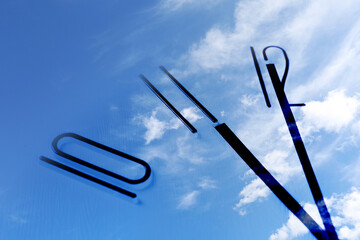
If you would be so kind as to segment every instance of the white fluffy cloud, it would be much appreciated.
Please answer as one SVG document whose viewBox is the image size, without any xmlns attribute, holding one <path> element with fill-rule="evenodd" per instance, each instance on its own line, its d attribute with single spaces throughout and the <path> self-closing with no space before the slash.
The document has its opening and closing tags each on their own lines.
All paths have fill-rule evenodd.
<svg viewBox="0 0 360 240">
<path fill-rule="evenodd" d="M 177 129 L 183 124 L 177 118 L 173 118 L 168 122 L 159 120 L 156 116 L 158 110 L 154 110 L 151 115 L 150 117 L 142 117 L 142 122 L 146 129 L 146 131 L 144 137 L 146 141 L 146 144 L 148 144 L 152 141 L 156 139 L 161 139 L 166 131 L 172 129 Z M 202 116 L 198 115 L 197 112 L 197 108 L 193 107 L 189 107 L 182 110 L 181 113 L 190 123 L 193 123 L 202 118 Z"/>
<path fill-rule="evenodd" d="M 148 144 L 152 141 L 156 139 L 160 139 L 163 135 L 164 134 L 167 127 L 167 126 L 166 122 L 163 122 L 156 118 L 156 112 L 153 112 L 151 116 L 149 118 L 145 118 L 143 119 L 143 123 L 147 130 L 144 137 L 146 141 L 146 144 Z"/>
<path fill-rule="evenodd" d="M 246 215 L 246 210 L 242 207 L 257 200 L 261 198 L 265 198 L 269 195 L 270 191 L 267 186 L 263 183 L 261 179 L 257 178 L 251 181 L 251 183 L 246 185 L 239 194 L 240 199 L 238 203 L 235 205 L 234 210 L 239 211 L 237 212 L 241 215 Z"/>
<path fill-rule="evenodd" d="M 312 101 L 307 103 L 302 109 L 304 116 L 303 120 L 306 124 L 311 125 L 318 129 L 324 129 L 330 132 L 338 132 L 344 127 L 349 125 L 354 119 L 360 105 L 360 101 L 357 96 L 350 97 L 346 96 L 344 90 L 335 90 L 330 92 L 329 92 L 323 101 Z"/>
<path fill-rule="evenodd" d="M 192 46 L 186 56 L 189 71 L 204 72 L 212 71 L 219 72 L 227 68 L 251 63 L 249 45 L 261 48 L 273 44 L 283 46 L 287 51 L 291 60 L 290 72 L 286 90 L 289 100 L 304 101 L 308 105 L 300 110 L 304 112 L 302 122 L 308 125 L 301 126 L 301 130 L 306 130 L 303 136 L 308 137 L 310 132 L 320 129 L 337 133 L 342 129 L 352 124 L 357 115 L 360 101 L 356 95 L 356 89 L 360 89 L 360 85 L 357 80 L 359 73 L 358 64 L 348 64 L 353 62 L 360 63 L 360 45 L 358 40 L 360 35 L 358 13 L 360 6 L 355 0 L 347 0 L 340 3 L 335 0 L 296 1 L 298 2 L 282 0 L 276 2 L 264 0 L 254 1 L 247 0 L 238 2 L 234 14 L 234 27 L 215 26 L 208 30 L 204 37 Z M 242 105 L 251 106 L 253 110 L 247 120 L 241 123 L 240 129 L 235 132 L 256 152 L 264 155 L 265 159 L 270 157 L 263 150 L 277 149 L 287 156 L 292 146 L 288 132 L 279 130 L 284 123 L 282 118 L 272 113 L 265 113 L 263 108 L 257 110 L 255 98 L 250 98 L 244 94 L 240 101 Z M 259 199 L 264 198 L 270 193 L 260 179 L 254 179 L 241 190 L 239 194 L 240 199 L 235 208 L 241 214 L 245 213 L 244 206 Z M 263 162 L 284 184 L 301 171 L 287 158 L 279 155 L 275 158 L 282 162 Z M 226 84 L 234 88 L 239 85 L 238 77 L 226 80 Z M 329 92 L 323 101 L 309 101 L 309 99 L 318 99 L 320 93 Z M 292 173 L 288 174 L 281 166 L 289 166 Z M 334 89 L 339 89 L 343 86 L 347 91 L 340 90 L 330 91 Z M 329 38 L 335 39 L 333 43 L 327 42 Z M 303 79 L 304 71 L 307 78 Z M 264 128 L 259 132 L 259 126 Z M 336 149 L 327 149 L 332 152 Z M 236 81 L 236 86 L 231 84 Z M 320 55 L 327 59 L 321 59 Z M 333 34 L 337 32 L 342 35 Z"/>
<path fill-rule="evenodd" d="M 303 118 L 301 122 L 301 129 L 305 130 L 303 136 L 307 137 L 312 132 L 319 129 L 324 129 L 330 132 L 337 132 L 347 126 L 351 127 L 360 106 L 360 101 L 357 96 L 347 97 L 344 90 L 335 90 L 334 91 L 330 91 L 323 101 L 312 101 L 307 103 L 306 107 L 301 108 L 303 114 Z M 283 147 L 266 154 L 263 161 L 264 166 L 270 171 L 281 184 L 285 184 L 289 181 L 291 177 L 298 176 L 301 171 L 300 165 L 288 158 L 290 149 Z M 244 215 L 246 211 L 244 207 L 249 204 L 260 199 L 266 198 L 271 193 L 259 178 L 253 180 L 242 189 L 239 194 L 240 199 L 234 208 L 240 215 Z M 263 131 L 261 139 L 277 139 L 277 142 L 285 143 L 289 138 L 289 134 L 285 125 L 280 129 L 283 137 L 276 136 L 274 131 Z M 267 145 L 271 146 L 271 148 L 279 148 L 276 144 L 269 142 Z M 333 149 L 327 149 L 327 152 L 333 151 L 335 148 Z M 252 120 L 252 124 L 257 125 L 262 125 L 260 124 L 255 124 Z M 257 134 L 255 138 L 260 138 Z M 292 147 L 292 144 L 288 146 Z"/>
<path fill-rule="evenodd" d="M 253 77 L 256 81 L 256 74 L 253 68 L 249 48 L 250 44 L 255 47 L 259 58 L 261 48 L 270 45 L 280 45 L 287 50 L 291 63 L 287 84 L 285 89 L 289 100 L 302 101 L 308 105 L 301 109 L 303 116 L 302 122 L 307 124 L 306 132 L 303 136 L 308 136 L 315 129 L 323 129 L 329 132 L 337 133 L 354 122 L 358 113 L 359 100 L 355 92 L 360 88 L 360 84 L 358 80 L 360 59 L 360 21 L 358 17 L 360 6 L 356 0 L 345 0 L 340 2 L 336 0 L 293 1 L 245 0 L 239 1 L 234 12 L 234 24 L 223 26 L 217 25 L 208 30 L 202 39 L 192 45 L 182 59 L 185 64 L 179 72 L 195 73 L 221 72 L 228 67 L 238 67 L 250 65 Z M 271 110 L 265 112 L 263 108 L 259 108 L 258 98 L 248 91 L 240 100 L 241 106 L 246 106 L 252 111 L 247 118 L 235 119 L 230 114 L 226 114 L 227 119 L 231 121 L 242 121 L 235 133 L 253 150 L 268 169 L 285 185 L 291 177 L 297 176 L 300 170 L 289 157 L 292 146 L 286 126 L 284 132 L 280 129 L 284 124 L 283 117 Z M 243 187 L 239 194 L 239 201 L 234 208 L 241 214 L 246 214 L 245 205 L 266 197 L 271 193 L 259 178 L 250 179 L 249 183 Z M 292 230 L 295 223 L 290 223 L 272 237 L 280 240 L 282 236 L 294 237 L 301 235 L 301 231 Z M 241 81 L 236 74 L 228 73 L 226 79 L 229 92 L 242 86 L 250 87 Z M 179 156 L 188 158 L 192 148 L 180 139 L 177 144 Z M 189 0 L 178 1 L 169 0 L 164 2 L 178 9 L 193 2 Z M 230 102 L 223 101 L 222 117 L 227 113 L 233 113 Z M 162 136 L 168 128 L 160 124 L 154 125 L 159 126 L 152 136 Z M 196 153 L 195 161 L 202 162 L 201 153 Z M 319 102 L 319 94 L 329 93 L 323 100 Z M 335 148 L 325 149 L 330 156 Z M 271 100 L 275 94 L 268 89 Z M 262 94 L 257 84 L 256 92 Z M 354 131 L 360 131 L 353 124 Z M 266 82 L 266 86 L 271 86 L 271 82 Z M 331 90 L 345 88 L 347 91 L 337 90 Z M 273 107 L 277 103 L 276 99 L 272 103 Z M 294 161 L 298 162 L 297 157 L 293 157 Z M 267 70 L 261 65 L 263 71 Z M 209 103 L 216 105 L 215 101 Z"/>
<path fill-rule="evenodd" d="M 197 114 L 198 110 L 197 108 L 193 107 L 188 107 L 190 108 L 186 108 L 181 111 L 182 115 L 190 122 L 193 123 L 203 118 L 203 117 Z"/>
<path fill-rule="evenodd" d="M 334 210 L 335 214 L 334 214 L 334 223 L 338 230 L 339 237 L 342 239 L 355 240 L 360 238 L 360 189 L 353 187 L 350 192 L 346 194 L 334 195 L 329 199 L 329 204 L 330 208 Z"/>
<path fill-rule="evenodd" d="M 271 240 L 289 240 L 304 235 L 309 232 L 308 230 L 303 224 L 294 214 L 290 213 L 288 221 L 280 228 L 275 231 L 277 232 L 273 234 L 268 238 Z M 314 219 L 317 223 L 321 223 L 321 218 L 317 211 L 317 207 L 313 204 L 306 203 L 304 206 L 305 211 L 309 213 Z M 319 225 L 322 226 L 324 225 Z"/>
<path fill-rule="evenodd" d="M 360 238 L 360 192 L 358 188 L 353 187 L 349 193 L 345 194 L 335 194 L 329 199 L 325 200 L 330 211 L 334 224 L 336 228 L 340 239 L 349 240 L 356 240 Z M 309 233 L 309 232 L 301 222 L 290 212 L 288 221 L 273 234 L 268 238 L 271 240 L 291 240 Z M 304 207 L 307 212 L 312 216 L 316 222 L 321 223 L 321 219 L 318 213 L 316 206 L 313 204 L 306 203 Z"/>
</svg>

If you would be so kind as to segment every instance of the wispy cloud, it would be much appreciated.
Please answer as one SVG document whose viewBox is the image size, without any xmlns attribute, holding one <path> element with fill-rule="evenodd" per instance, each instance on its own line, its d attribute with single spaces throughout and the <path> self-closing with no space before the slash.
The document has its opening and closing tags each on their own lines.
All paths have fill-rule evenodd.
<svg viewBox="0 0 360 240">
<path fill-rule="evenodd" d="M 240 1 L 237 5 L 234 15 L 235 20 L 235 24 L 234 28 L 216 26 L 212 28 L 206 33 L 205 37 L 191 47 L 186 57 L 192 70 L 199 71 L 219 70 L 228 66 L 236 66 L 248 60 L 243 56 L 249 51 L 248 48 L 251 41 L 256 39 L 256 35 L 265 24 L 272 29 L 262 29 L 262 34 L 266 36 L 267 32 L 271 32 L 275 26 L 274 21 L 276 21 L 276 16 L 290 5 L 292 5 L 287 1 L 276 1 L 276 3 L 272 3 L 262 0 L 264 1 Z"/>
<path fill-rule="evenodd" d="M 188 71 L 197 71 L 222 70 L 226 67 L 239 66 L 248 62 L 249 50 L 250 45 L 261 47 L 274 44 L 281 45 L 291 54 L 291 60 L 297 64 L 291 66 L 291 72 L 297 72 L 307 66 L 307 62 L 317 61 L 317 65 L 329 65 L 336 58 L 335 63 L 345 67 L 344 63 L 352 59 L 358 59 L 355 52 L 346 51 L 356 47 L 355 44 L 349 48 L 349 43 L 358 36 L 357 13 L 360 9 L 355 0 L 348 0 L 341 3 L 335 0 L 327 1 L 322 0 L 289 2 L 284 0 L 273 2 L 265 0 L 245 1 L 238 2 L 234 14 L 234 27 L 222 26 L 213 26 L 200 41 L 193 44 L 184 58 L 188 64 Z M 340 68 L 332 66 L 327 69 L 328 76 Z M 345 51 L 341 59 L 333 53 Z M 347 43 L 342 41 L 348 33 Z M 329 37 L 333 39 L 332 43 L 328 42 Z M 317 55 L 313 55 L 316 47 Z"/>
<path fill-rule="evenodd" d="M 211 179 L 208 177 L 204 178 L 198 183 L 198 186 L 202 189 L 206 190 L 211 189 L 215 189 L 217 188 L 216 183 L 216 181 L 212 179 Z"/>
<path fill-rule="evenodd" d="M 242 102 L 240 103 L 247 107 L 251 107 L 253 106 L 259 101 L 260 95 L 254 95 L 246 94 L 242 96 L 240 101 Z"/>
<path fill-rule="evenodd" d="M 348 30 L 335 46 L 329 46 L 329 51 L 325 56 L 325 63 L 320 61 L 316 63 L 317 68 L 311 74 L 308 81 L 300 86 L 294 89 L 291 93 L 294 97 L 303 99 L 305 96 L 314 98 L 319 97 L 319 89 L 326 92 L 329 92 L 335 89 L 346 89 L 347 94 L 354 94 L 358 90 L 360 85 L 357 80 L 358 72 L 357 64 L 349 64 L 352 63 L 360 63 L 360 46 L 359 42 L 360 34 L 360 20 L 356 19 L 346 28 Z M 344 14 L 351 14 L 352 10 L 348 13 L 344 10 Z M 308 56 L 311 56 L 310 52 Z"/>
<path fill-rule="evenodd" d="M 360 183 L 359 179 L 360 173 L 360 157 L 357 155 L 354 162 L 352 162 L 349 164 L 343 169 L 342 168 L 343 178 L 344 179 L 348 181 L 353 185 L 359 188 L 360 188 Z"/>
<path fill-rule="evenodd" d="M 10 215 L 10 219 L 11 221 L 16 223 L 19 224 L 24 224 L 28 223 L 28 220 L 23 216 L 22 215 L 24 214 L 20 214 L 16 213 L 18 214 L 12 214 Z"/>
<path fill-rule="evenodd" d="M 197 199 L 200 192 L 195 190 L 182 196 L 180 202 L 177 207 L 178 209 L 182 209 L 184 210 L 189 209 L 189 208 L 197 203 Z"/>
<path fill-rule="evenodd" d="M 193 43 L 182 57 L 174 71 L 181 73 L 184 78 L 201 74 L 212 74 L 211 78 L 197 80 L 198 85 L 206 86 L 206 90 L 216 92 L 222 101 L 221 116 L 236 123 L 235 132 L 267 168 L 285 185 L 302 173 L 297 157 L 293 153 L 293 147 L 288 130 L 281 115 L 273 92 L 268 88 L 273 107 L 266 110 L 263 100 L 259 100 L 260 89 L 249 51 L 249 46 L 255 46 L 259 57 L 261 48 L 270 45 L 280 45 L 286 49 L 291 60 L 290 71 L 285 90 L 290 101 L 303 101 L 308 105 L 300 110 L 294 110 L 305 141 L 311 141 L 316 132 L 323 131 L 339 135 L 328 140 L 327 145 L 316 149 L 315 159 L 327 158 L 339 149 L 334 147 L 346 139 L 360 136 L 358 116 L 359 100 L 357 93 L 360 88 L 359 76 L 360 52 L 360 21 L 358 17 L 360 6 L 355 0 L 347 0 L 340 2 L 335 0 L 293 1 L 244 0 L 237 3 L 233 14 L 234 18 L 233 24 L 223 25 L 213 25 L 201 39 Z M 245 206 L 255 201 L 266 198 L 271 192 L 258 178 L 252 178 L 239 192 L 239 200 L 234 209 L 241 214 L 246 214 Z M 189 152 L 193 154 L 188 137 L 178 137 L 177 145 L 179 156 L 189 159 Z M 274 52 L 269 53 L 281 70 L 284 61 Z M 215 78 L 222 83 L 221 94 L 218 85 L 207 84 Z M 180 9 L 191 1 L 178 1 L 176 5 Z M 197 151 L 195 160 L 203 161 L 202 154 Z M 267 87 L 271 86 L 268 76 L 264 74 Z M 220 103 L 210 98 L 209 103 L 215 106 Z M 259 59 L 264 73 L 266 73 L 263 62 Z"/>
<path fill-rule="evenodd" d="M 201 146 L 196 146 L 192 140 L 193 140 L 191 135 L 187 134 L 182 137 L 178 137 L 176 140 L 177 152 L 177 157 L 178 155 L 181 159 L 185 159 L 190 162 L 194 164 L 199 164 L 203 162 L 204 158 L 201 153 Z"/>
<path fill-rule="evenodd" d="M 349 0 L 341 4 L 337 1 L 300 1 L 296 3 L 282 0 L 274 2 L 263 0 L 257 1 L 239 1 L 234 13 L 234 27 L 222 26 L 215 26 L 208 30 L 204 37 L 198 42 L 193 44 L 189 50 L 183 57 L 187 65 L 183 66 L 190 75 L 194 72 L 199 73 L 214 73 L 245 65 L 252 64 L 249 55 L 249 45 L 264 47 L 268 45 L 277 44 L 283 46 L 287 51 L 293 63 L 290 68 L 289 80 L 285 89 L 290 100 L 305 101 L 307 106 L 301 109 L 303 115 L 298 119 L 306 139 L 311 139 L 313 133 L 322 129 L 328 132 L 336 132 L 353 127 L 358 111 L 359 101 L 354 89 L 360 88 L 357 78 L 359 71 L 352 62 L 359 62 L 360 48 L 358 41 L 360 34 L 360 23 L 357 17 L 357 12 L 360 8 L 354 0 Z M 246 139 L 246 142 L 271 172 L 284 184 L 301 173 L 298 162 L 290 159 L 292 145 L 290 136 L 282 118 L 277 112 L 272 111 L 264 112 L 264 108 L 258 107 L 256 96 L 245 93 L 241 96 L 239 102 L 242 106 L 251 107 L 251 114 L 247 114 L 243 107 L 237 107 L 244 112 L 240 114 L 242 118 L 236 133 L 242 139 Z M 259 199 L 267 197 L 269 193 L 266 186 L 258 179 L 254 179 L 241 190 L 239 194 L 240 200 L 234 208 L 242 214 L 246 213 L 244 206 Z M 227 73 L 226 84 L 230 93 L 239 86 L 237 77 Z M 348 130 L 345 134 L 333 139 L 335 143 L 347 137 Z M 244 83 L 243 86 L 258 90 L 258 86 Z M 279 166 L 286 166 L 291 169 L 290 174 Z M 329 93 L 325 98 L 318 94 L 321 87 L 321 93 Z M 334 40 L 331 45 L 327 40 L 330 36 Z M 307 70 L 306 80 L 303 80 L 305 70 Z M 326 148 L 329 153 L 337 150 Z M 234 112 L 225 107 L 225 112 Z M 343 86 L 347 91 L 333 89 L 342 89 Z M 270 96 L 274 103 L 274 96 Z M 238 117 L 233 115 L 227 118 Z M 327 145 L 333 146 L 332 142 Z M 320 55 L 327 60 L 322 59 Z"/>
<path fill-rule="evenodd" d="M 194 189 L 198 189 L 187 193 L 180 197 L 180 201 L 177 207 L 177 209 L 185 210 L 188 209 L 194 205 L 198 204 L 198 197 L 206 191 L 210 190 L 215 189 L 217 188 L 216 183 L 217 182 L 209 177 L 203 177 L 198 183 L 196 188 Z M 207 204 L 201 206 L 209 206 L 209 201 Z"/>
<path fill-rule="evenodd" d="M 214 5 L 220 1 L 218 0 L 161 0 L 159 4 L 158 3 L 158 8 L 172 12 L 177 11 L 185 7 L 194 7 Z"/>
</svg>

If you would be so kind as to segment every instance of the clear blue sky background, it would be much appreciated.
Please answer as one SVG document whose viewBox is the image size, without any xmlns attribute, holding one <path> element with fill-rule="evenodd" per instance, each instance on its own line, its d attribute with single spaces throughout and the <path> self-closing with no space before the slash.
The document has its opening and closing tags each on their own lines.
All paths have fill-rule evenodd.
<svg viewBox="0 0 360 240">
<path fill-rule="evenodd" d="M 317 213 L 269 79 L 260 53 L 267 45 L 280 45 L 287 51 L 290 59 L 290 70 L 285 89 L 290 102 L 306 102 L 306 107 L 293 110 L 339 236 L 343 239 L 360 239 L 360 161 L 359 157 L 360 131 L 359 111 L 360 107 L 360 21 L 358 16 L 360 6 L 356 0 L 335 1 L 289 1 L 249 0 L 231 1 L 209 0 L 107 1 L 61 0 L 35 1 L 13 0 L 0 3 L 0 213 L 0 240 L 91 239 L 127 240 L 137 239 L 314 239 L 311 235 L 265 187 L 217 133 L 208 119 L 190 103 L 157 67 L 162 64 L 189 89 L 221 122 L 225 122 L 260 160 L 310 213 L 318 221 Z M 74 132 L 142 159 L 150 164 L 152 171 L 150 180 L 139 186 L 130 186 L 76 165 L 54 154 L 50 145 L 55 136 L 65 132 Z M 61 145 L 63 150 L 130 177 L 139 177 L 144 172 L 135 165 L 83 146 L 74 140 Z M 41 154 L 113 183 L 138 194 L 137 202 L 39 161 Z M 148 77 L 171 102 L 192 122 L 199 132 L 192 135 L 139 79 L 140 72 Z M 250 53 L 249 46 L 255 46 L 273 107 L 266 108 Z M 284 65 L 281 53 L 275 50 L 267 52 L 281 73 Z"/>
</svg>

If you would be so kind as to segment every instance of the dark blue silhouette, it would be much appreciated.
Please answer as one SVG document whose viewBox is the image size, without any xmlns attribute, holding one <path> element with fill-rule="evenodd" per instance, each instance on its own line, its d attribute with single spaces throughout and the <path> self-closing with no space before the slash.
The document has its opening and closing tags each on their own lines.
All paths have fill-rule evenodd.
<svg viewBox="0 0 360 240">
<path fill-rule="evenodd" d="M 305 104 L 289 104 L 284 89 L 289 67 L 289 60 L 285 51 L 285 50 L 277 46 L 269 46 L 263 49 L 263 55 L 266 62 L 268 58 L 265 51 L 269 48 L 277 48 L 282 50 L 286 61 L 284 74 L 281 81 L 279 77 L 274 64 L 266 64 L 270 77 L 284 117 L 295 147 L 297 154 L 299 158 L 306 178 L 317 207 L 325 227 L 325 229 L 330 239 L 338 239 L 338 237 L 334 227 L 323 197 L 321 190 L 310 162 L 305 146 L 303 142 L 294 117 L 292 112 L 291 107 L 305 106 Z M 268 97 L 261 73 L 259 66 L 253 47 L 251 47 L 251 50 L 256 69 L 266 101 L 268 101 Z M 268 106 L 270 107 L 270 102 Z"/>
<path fill-rule="evenodd" d="M 219 124 L 214 127 L 224 139 L 254 172 L 269 188 L 288 209 L 302 222 L 317 239 L 338 239 L 322 196 L 308 157 L 290 108 L 292 106 L 304 106 L 304 104 L 289 104 L 284 93 L 284 88 L 289 66 L 289 61 L 285 51 L 281 48 L 284 54 L 286 62 L 284 75 L 281 82 L 278 78 L 275 67 L 272 63 L 267 65 L 276 92 L 292 137 L 297 151 L 310 186 L 314 195 L 314 192 L 316 197 L 314 197 L 323 219 L 326 230 L 325 232 L 291 195 L 271 174 L 241 141 L 231 130 L 225 123 Z M 160 68 L 168 75 L 174 84 L 213 122 L 217 124 L 217 119 L 182 85 L 162 66 Z M 271 107 L 270 101 L 266 89 L 261 73 L 259 64 L 256 58 L 254 49 L 251 46 L 251 50 L 256 70 L 258 74 L 260 83 L 265 99 L 267 106 Z M 158 97 L 164 102 L 162 98 L 159 97 L 160 93 L 156 92 L 152 89 Z M 148 85 L 152 86 L 150 82 L 142 77 L 144 81 L 146 80 Z M 268 47 L 264 49 L 264 58 L 267 59 L 265 52 Z"/>
</svg>

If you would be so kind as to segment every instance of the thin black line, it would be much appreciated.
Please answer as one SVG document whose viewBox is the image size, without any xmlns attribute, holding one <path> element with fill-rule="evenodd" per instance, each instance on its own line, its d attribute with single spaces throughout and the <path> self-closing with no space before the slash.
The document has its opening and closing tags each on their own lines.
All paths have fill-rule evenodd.
<svg viewBox="0 0 360 240">
<path fill-rule="evenodd" d="M 263 78 L 262 77 L 262 76 L 259 64 L 257 60 L 255 52 L 253 47 L 250 47 L 250 48 L 252 55 L 255 67 L 259 80 L 261 87 L 266 103 L 266 104 L 270 109 L 271 105 L 268 95 Z"/>
<path fill-rule="evenodd" d="M 253 171 L 269 188 L 288 209 L 302 222 L 317 239 L 327 239 L 326 233 L 320 227 L 306 211 L 302 207 L 286 190 L 267 170 L 256 158 L 250 151 L 231 130 L 225 123 L 223 123 L 215 127 L 215 128 L 224 139 L 235 151 Z"/>
<path fill-rule="evenodd" d="M 191 124 L 191 123 L 187 121 L 177 109 L 161 94 L 151 83 L 145 76 L 141 74 L 140 76 L 142 79 L 146 84 L 161 101 L 177 116 L 188 128 L 192 133 L 196 133 L 197 131 Z"/>
<path fill-rule="evenodd" d="M 168 72 L 163 66 L 160 66 L 160 68 L 163 72 L 167 74 L 174 84 L 188 97 L 201 111 L 214 123 L 218 122 L 218 120 L 202 105 L 189 91 Z"/>
<path fill-rule="evenodd" d="M 43 156 L 41 156 L 40 159 L 41 160 L 57 167 L 74 174 L 103 186 L 118 192 L 122 194 L 124 194 L 132 198 L 136 198 L 137 195 L 134 193 L 130 192 L 126 190 L 111 184 L 89 175 L 77 170 L 67 166 L 55 161 Z"/>
<path fill-rule="evenodd" d="M 290 107 L 302 107 L 306 105 L 303 103 L 299 103 L 297 104 L 289 104 Z"/>
</svg>

